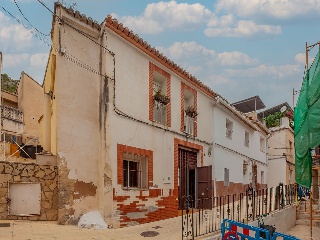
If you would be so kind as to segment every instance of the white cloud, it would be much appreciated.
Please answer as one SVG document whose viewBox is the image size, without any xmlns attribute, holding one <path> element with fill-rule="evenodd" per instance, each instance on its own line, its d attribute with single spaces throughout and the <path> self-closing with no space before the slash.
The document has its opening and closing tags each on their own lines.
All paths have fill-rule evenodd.
<svg viewBox="0 0 320 240">
<path fill-rule="evenodd" d="M 283 79 L 289 76 L 295 76 L 301 74 L 301 69 L 299 65 L 289 65 L 291 64 L 276 66 L 271 66 L 263 64 L 260 65 L 256 67 L 244 69 L 230 69 L 225 71 L 231 76 L 244 77 L 256 78 L 261 77 L 271 77 L 276 78 Z"/>
<path fill-rule="evenodd" d="M 9 18 L 7 17 L 0 11 L 0 44 L 2 48 L 3 51 L 6 51 L 10 49 L 13 50 L 21 50 L 31 46 L 32 44 L 32 35 L 31 31 L 26 29 L 22 26 L 19 24 L 15 24 L 11 23 Z"/>
<path fill-rule="evenodd" d="M 306 54 L 304 53 L 299 53 L 294 57 L 296 58 L 294 58 L 297 63 L 301 64 L 305 64 L 306 60 Z"/>
<path fill-rule="evenodd" d="M 218 56 L 218 60 L 222 66 L 228 66 L 247 65 L 255 65 L 259 63 L 259 60 L 255 58 L 254 59 L 243 53 L 236 51 L 232 52 L 227 52 L 219 53 Z"/>
<path fill-rule="evenodd" d="M 166 48 L 158 47 L 158 49 L 166 55 L 175 59 L 182 59 L 194 57 L 212 57 L 216 56 L 216 52 L 213 50 L 208 49 L 201 45 L 193 41 L 189 42 L 176 42 L 173 44 L 168 48 Z"/>
<path fill-rule="evenodd" d="M 211 11 L 204 6 L 198 3 L 192 4 L 182 3 L 178 3 L 174 0 L 167 2 L 162 2 L 148 4 L 143 14 L 139 16 L 130 16 L 124 17 L 120 19 L 124 24 L 133 30 L 138 32 L 154 34 L 162 32 L 166 29 L 175 30 L 192 30 L 199 26 L 208 22 L 214 15 Z"/>
<path fill-rule="evenodd" d="M 273 35 L 280 34 L 281 32 L 281 27 L 279 26 L 265 25 L 258 25 L 252 21 L 240 20 L 235 25 L 231 26 L 220 26 L 215 28 L 213 27 L 209 27 L 204 31 L 205 35 L 212 37 L 222 36 L 227 37 L 249 37 L 251 36 L 264 34 L 265 35 Z M 231 24 L 231 21 L 227 22 Z"/>
<path fill-rule="evenodd" d="M 4 54 L 3 59 L 3 65 L 4 69 L 7 68 L 14 67 L 23 64 L 27 63 L 29 61 L 29 57 L 30 55 L 26 53 L 21 53 L 23 54 Z"/>
<path fill-rule="evenodd" d="M 177 42 L 172 45 L 168 48 L 164 48 L 160 47 L 156 48 L 158 49 L 170 58 L 176 60 L 188 62 L 192 61 L 195 62 L 197 61 L 201 63 L 201 65 L 214 66 L 214 65 L 229 66 L 257 65 L 259 63 L 258 59 L 254 58 L 250 58 L 247 54 L 242 53 L 238 51 L 217 53 L 213 50 L 207 48 L 193 41 L 189 42 Z"/>
<path fill-rule="evenodd" d="M 291 18 L 304 16 L 305 17 L 311 17 L 315 15 L 320 15 L 320 1 L 316 0 L 262 0 L 223 0 L 219 0 L 215 6 L 217 11 L 226 12 L 233 12 L 238 16 L 247 18 L 250 17 L 259 17 L 263 16 L 280 19 L 291 19 Z"/>
<path fill-rule="evenodd" d="M 306 62 L 306 54 L 304 53 L 298 53 L 294 58 L 295 61 L 300 64 L 304 66 L 305 66 Z M 310 67 L 310 64 L 314 61 L 314 57 L 312 57 L 308 56 L 308 62 Z"/>
<path fill-rule="evenodd" d="M 36 67 L 45 67 L 47 63 L 48 58 L 48 54 L 46 53 L 39 53 L 37 54 L 31 55 L 30 58 L 30 62 L 31 66 Z"/>
</svg>

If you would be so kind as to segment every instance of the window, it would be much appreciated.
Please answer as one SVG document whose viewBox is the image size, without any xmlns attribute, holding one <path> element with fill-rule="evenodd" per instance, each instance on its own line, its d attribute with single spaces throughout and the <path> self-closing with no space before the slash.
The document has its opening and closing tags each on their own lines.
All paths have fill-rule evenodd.
<svg viewBox="0 0 320 240">
<path fill-rule="evenodd" d="M 261 184 L 264 184 L 264 171 L 261 171 Z"/>
<path fill-rule="evenodd" d="M 260 150 L 261 152 L 265 152 L 265 139 L 262 137 L 260 137 Z"/>
<path fill-rule="evenodd" d="M 244 146 L 249 147 L 249 132 L 245 131 L 244 145 Z"/>
<path fill-rule="evenodd" d="M 120 144 L 117 144 L 117 180 L 118 184 L 122 186 L 125 189 L 148 189 L 149 186 L 153 186 L 153 152 L 149 150 L 138 148 Z"/>
<path fill-rule="evenodd" d="M 170 126 L 171 113 L 170 108 L 170 74 L 153 64 L 149 62 L 149 120 L 155 122 L 171 127 Z"/>
<path fill-rule="evenodd" d="M 198 116 L 197 109 L 197 91 L 192 88 L 184 83 L 182 81 L 181 83 L 181 131 L 190 135 L 195 136 L 197 135 L 197 114 Z"/>
<path fill-rule="evenodd" d="M 233 122 L 228 119 L 226 119 L 226 137 L 232 139 L 233 127 Z"/>
<path fill-rule="evenodd" d="M 123 187 L 126 188 L 133 188 L 146 189 L 147 187 L 147 157 L 143 156 L 136 155 L 130 154 L 124 154 L 123 167 Z"/>
<path fill-rule="evenodd" d="M 229 169 L 228 168 L 224 168 L 224 186 L 229 186 Z"/>
</svg>

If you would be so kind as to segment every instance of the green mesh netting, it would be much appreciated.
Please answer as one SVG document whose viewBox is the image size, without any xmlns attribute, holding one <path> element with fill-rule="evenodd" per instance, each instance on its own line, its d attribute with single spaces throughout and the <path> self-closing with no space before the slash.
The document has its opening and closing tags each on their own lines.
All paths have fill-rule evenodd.
<svg viewBox="0 0 320 240">
<path fill-rule="evenodd" d="M 316 57 L 304 78 L 297 103 L 294 112 L 294 129 L 295 151 L 295 174 L 297 183 L 305 187 L 310 188 L 312 179 L 312 164 L 311 149 L 320 144 L 320 72 L 320 55 L 319 51 Z"/>
</svg>

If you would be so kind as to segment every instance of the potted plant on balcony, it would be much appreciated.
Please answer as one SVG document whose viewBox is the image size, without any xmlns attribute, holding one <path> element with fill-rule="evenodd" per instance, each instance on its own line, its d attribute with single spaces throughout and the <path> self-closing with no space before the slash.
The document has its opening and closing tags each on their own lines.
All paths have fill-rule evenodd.
<svg viewBox="0 0 320 240">
<path fill-rule="evenodd" d="M 188 106 L 185 110 L 186 115 L 192 118 L 195 118 L 198 114 L 194 107 L 192 106 Z"/>
<path fill-rule="evenodd" d="M 163 94 L 161 90 L 158 90 L 153 97 L 154 99 L 154 101 L 156 101 L 164 105 L 166 105 L 170 102 L 170 98 L 164 94 Z"/>
</svg>

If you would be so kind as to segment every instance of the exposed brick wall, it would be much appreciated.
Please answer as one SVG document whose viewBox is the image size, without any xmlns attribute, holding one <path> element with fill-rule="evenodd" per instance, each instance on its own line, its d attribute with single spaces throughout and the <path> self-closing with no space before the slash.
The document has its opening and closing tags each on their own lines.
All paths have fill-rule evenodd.
<svg viewBox="0 0 320 240">
<path fill-rule="evenodd" d="M 198 150 L 200 158 L 200 163 L 203 167 L 203 146 L 179 139 L 174 139 L 174 189 L 157 189 L 153 188 L 153 153 L 152 151 L 119 144 L 117 145 L 118 170 L 117 183 L 122 186 L 123 182 L 123 153 L 130 153 L 147 156 L 149 161 L 148 170 L 149 186 L 150 188 L 146 190 L 125 190 L 121 188 L 113 189 L 114 211 L 114 216 L 116 217 L 115 226 L 124 227 L 144 223 L 156 221 L 178 216 L 179 212 L 178 207 L 178 147 L 181 146 L 193 149 Z"/>
<path fill-rule="evenodd" d="M 162 220 L 178 216 L 178 203 L 177 196 L 173 195 L 173 190 L 165 191 L 162 189 L 137 190 L 133 191 L 122 191 L 119 196 L 115 189 L 113 189 L 114 195 L 114 199 L 116 208 L 115 210 L 119 216 L 119 226 L 122 227 Z"/>
<path fill-rule="evenodd" d="M 216 181 L 216 194 L 218 194 L 214 197 L 218 197 L 228 195 L 236 194 L 245 192 L 245 185 L 241 183 L 237 183 L 229 182 L 229 186 L 224 186 L 224 181 Z"/>
<path fill-rule="evenodd" d="M 149 120 L 153 122 L 154 99 L 153 101 L 153 90 L 154 80 L 153 82 L 154 76 L 154 71 L 155 71 L 162 75 L 166 78 L 166 94 L 170 99 L 171 100 L 171 75 L 167 72 L 150 62 L 149 63 Z M 165 124 L 169 127 L 171 127 L 171 101 L 167 104 L 167 124 Z"/>
<path fill-rule="evenodd" d="M 2 162 L 1 160 L 0 165 L 0 219 L 25 220 L 58 220 L 58 192 L 57 181 L 58 171 L 56 166 L 43 165 L 39 165 L 32 163 L 3 162 Z M 9 183 L 40 183 L 41 189 L 40 215 L 26 216 L 14 216 L 9 215 L 8 208 L 10 204 L 9 197 Z"/>
<path fill-rule="evenodd" d="M 144 223 L 161 220 L 171 217 L 174 217 L 178 215 L 177 196 L 174 196 L 172 190 L 155 189 L 150 189 L 144 190 L 124 190 L 122 189 L 117 191 L 113 188 L 113 197 L 116 215 L 118 215 L 118 225 L 121 227 Z M 118 144 L 117 147 L 118 168 L 117 183 L 122 186 L 123 182 L 123 157 L 124 153 L 130 153 L 148 157 L 148 185 L 149 187 L 153 186 L 153 152 L 149 150 Z"/>
<path fill-rule="evenodd" d="M 184 101 L 184 95 L 185 89 L 186 89 L 192 93 L 194 97 L 194 101 L 193 105 L 195 110 L 197 111 L 197 91 L 189 86 L 182 82 L 181 83 L 181 118 L 181 126 L 180 128 L 183 133 L 184 129 L 184 108 L 185 110 Z M 197 115 L 194 120 L 194 136 L 197 136 Z"/>
</svg>

